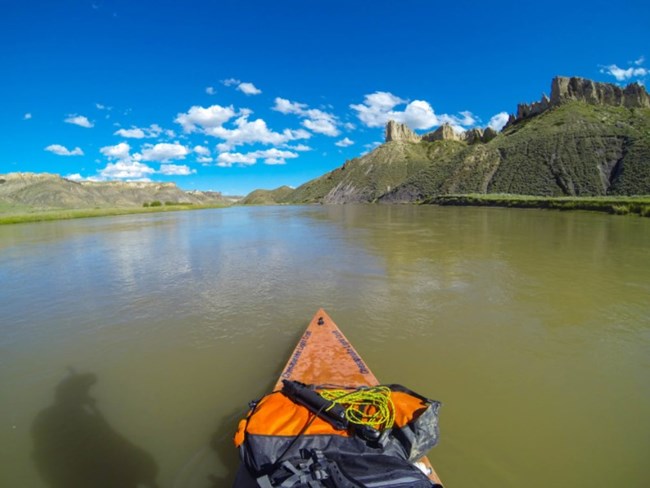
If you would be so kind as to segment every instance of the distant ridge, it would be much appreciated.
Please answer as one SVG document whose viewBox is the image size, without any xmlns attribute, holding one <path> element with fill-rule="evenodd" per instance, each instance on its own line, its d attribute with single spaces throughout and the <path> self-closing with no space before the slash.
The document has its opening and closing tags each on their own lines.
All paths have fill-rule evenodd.
<svg viewBox="0 0 650 488">
<path fill-rule="evenodd" d="M 188 204 L 210 204 L 227 203 L 227 199 L 218 192 L 184 191 L 180 189 L 173 183 L 133 182 L 120 182 L 116 181 L 102 182 L 76 181 L 64 178 L 54 174 L 42 173 L 10 173 L 0 176 L 0 203 L 7 205 L 18 205 L 41 209 L 50 209 L 126 207 L 134 207 L 155 201 Z"/>
<path fill-rule="evenodd" d="M 278 203 L 344 203 L 367 202 L 401 203 L 420 202 L 439 195 L 476 193 L 481 194 L 502 193 L 549 196 L 650 195 L 650 97 L 644 87 L 635 83 L 625 87 L 574 77 L 557 77 L 552 80 L 550 98 L 545 95 L 537 102 L 520 104 L 500 134 L 490 128 L 474 128 L 458 134 L 450 125 L 442 125 L 431 133 L 419 135 L 405 125 L 391 120 L 386 125 L 386 142 L 369 153 L 345 162 L 341 167 L 306 183 L 278 199 Z"/>
</svg>

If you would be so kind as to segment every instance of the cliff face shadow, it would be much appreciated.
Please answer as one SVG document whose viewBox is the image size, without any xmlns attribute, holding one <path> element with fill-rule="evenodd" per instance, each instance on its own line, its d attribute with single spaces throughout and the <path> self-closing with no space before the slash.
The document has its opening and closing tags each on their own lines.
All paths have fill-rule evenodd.
<svg viewBox="0 0 650 488">
<path fill-rule="evenodd" d="M 134 488 L 141 486 L 157 488 L 156 479 L 158 468 L 151 455 L 131 442 L 112 428 L 97 406 L 89 391 L 97 381 L 96 375 L 88 373 L 80 374 L 72 372 L 56 386 L 54 403 L 37 414 L 32 425 L 33 451 L 32 457 L 38 472 L 48 486 L 54 488 Z"/>
</svg>

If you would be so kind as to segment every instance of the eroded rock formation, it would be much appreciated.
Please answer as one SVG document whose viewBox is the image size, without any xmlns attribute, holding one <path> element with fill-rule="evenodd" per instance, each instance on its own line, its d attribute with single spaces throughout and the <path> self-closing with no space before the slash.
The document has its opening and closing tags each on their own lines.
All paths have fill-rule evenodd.
<svg viewBox="0 0 650 488">
<path fill-rule="evenodd" d="M 463 140 L 463 136 L 455 131 L 451 125 L 447 124 L 443 124 L 434 131 L 429 133 L 422 136 L 422 140 L 430 142 L 441 140 L 454 140 L 459 141 Z"/>
<path fill-rule="evenodd" d="M 385 142 L 397 141 L 416 142 L 421 142 L 421 137 L 409 128 L 406 124 L 402 124 L 397 122 L 393 120 L 389 120 L 386 126 L 385 133 Z"/>
<path fill-rule="evenodd" d="M 587 79 L 576 77 L 556 77 L 552 80 L 550 98 L 544 94 L 540 101 L 527 104 L 523 103 L 518 105 L 516 116 L 511 115 L 506 127 L 525 119 L 538 115 L 551 108 L 570 101 L 579 101 L 594 105 L 622 106 L 629 108 L 650 108 L 650 97 L 645 88 L 637 83 L 632 83 L 623 88 L 613 84 L 597 82 Z"/>
</svg>

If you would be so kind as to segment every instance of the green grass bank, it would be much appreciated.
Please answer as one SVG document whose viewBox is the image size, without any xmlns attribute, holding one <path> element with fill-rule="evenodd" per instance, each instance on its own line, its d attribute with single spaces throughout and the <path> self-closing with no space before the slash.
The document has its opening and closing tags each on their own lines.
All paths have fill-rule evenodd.
<svg viewBox="0 0 650 488">
<path fill-rule="evenodd" d="M 464 194 L 462 195 L 447 195 L 437 196 L 427 199 L 421 203 L 448 206 L 484 206 L 518 208 L 530 208 L 564 210 L 579 210 L 596 211 L 622 215 L 629 214 L 634 214 L 650 218 L 650 196 L 592 197 L 546 197 L 504 194 Z"/>
<path fill-rule="evenodd" d="M 142 214 L 206 209 L 213 208 L 224 208 L 230 206 L 225 204 L 221 205 L 164 204 L 159 206 L 135 207 L 109 208 L 75 209 L 50 209 L 46 210 L 4 207 L 0 206 L 0 225 L 59 220 L 135 214 Z"/>
</svg>

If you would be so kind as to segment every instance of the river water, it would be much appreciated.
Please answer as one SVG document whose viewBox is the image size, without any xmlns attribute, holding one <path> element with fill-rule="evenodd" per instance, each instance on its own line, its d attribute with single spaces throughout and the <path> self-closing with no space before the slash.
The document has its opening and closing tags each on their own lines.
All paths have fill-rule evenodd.
<svg viewBox="0 0 650 488">
<path fill-rule="evenodd" d="M 369 205 L 235 208 L 0 226 L 0 487 L 70 486 L 129 487 L 137 480 L 155 480 L 161 488 L 228 487 L 238 459 L 230 438 L 248 402 L 271 388 L 305 326 L 319 307 L 325 307 L 382 382 L 404 384 L 441 402 L 441 442 L 429 456 L 447 487 L 541 487 L 648 486 L 650 468 L 650 219 L 587 213 L 505 209 Z"/>
</svg>

